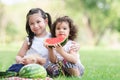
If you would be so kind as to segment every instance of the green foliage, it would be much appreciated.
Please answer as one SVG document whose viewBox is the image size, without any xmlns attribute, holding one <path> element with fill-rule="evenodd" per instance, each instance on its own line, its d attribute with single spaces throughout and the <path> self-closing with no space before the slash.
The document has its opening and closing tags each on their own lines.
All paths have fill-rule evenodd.
<svg viewBox="0 0 120 80">
<path fill-rule="evenodd" d="M 81 5 L 82 3 L 84 7 L 88 9 L 98 8 L 97 7 L 97 5 L 96 4 L 98 0 L 81 0 Z"/>
<path fill-rule="evenodd" d="M 93 40 L 95 40 L 95 42 L 98 38 L 99 40 L 103 37 L 99 37 L 101 36 L 101 32 L 103 36 L 106 31 L 107 31 L 108 27 L 112 30 L 113 29 L 119 32 L 120 31 L 119 28 L 120 9 L 119 8 L 120 1 L 118 0 L 56 0 L 48 1 L 50 0 L 44 1 L 43 0 L 41 5 L 41 0 L 39 2 L 39 0 L 37 1 L 30 1 L 23 3 L 19 3 L 12 5 L 6 5 L 0 4 L 1 9 L 0 13 L 0 21 L 2 22 L 1 20 L 6 21 L 6 23 L 4 22 L 7 26 L 2 26 L 5 29 L 0 31 L 7 31 L 1 33 L 6 33 L 5 38 L 7 38 L 6 42 L 10 42 L 14 40 L 19 41 L 17 40 L 22 40 L 25 36 L 26 34 L 25 29 L 26 15 L 28 10 L 33 7 L 39 7 L 46 11 L 46 12 L 50 13 L 53 20 L 57 17 L 64 15 L 68 15 L 69 16 L 74 20 L 75 24 L 77 24 L 80 31 L 79 32 L 79 36 L 81 40 L 83 40 L 81 36 L 86 36 L 87 32 L 86 28 L 85 30 L 86 25 L 83 22 L 84 15 L 85 16 L 89 19 L 90 23 L 91 33 L 95 34 L 94 35 Z M 59 4 L 60 6 L 57 5 Z M 18 37 L 19 34 L 19 39 Z M 14 19 L 13 17 L 14 15 Z M 1 29 L 1 25 L 0 28 Z M 13 27 L 10 27 L 11 26 Z"/>
<path fill-rule="evenodd" d="M 120 10 L 116 8 L 120 6 L 118 5 L 120 2 L 120 1 L 116 0 L 75 0 L 77 1 L 70 0 L 66 0 L 66 7 L 68 7 L 67 10 L 68 8 L 68 13 L 71 12 L 72 12 L 71 17 L 73 14 L 73 18 L 77 18 L 75 19 L 79 18 L 79 20 L 76 22 L 80 24 L 78 25 L 81 25 L 80 18 L 81 18 L 82 21 L 82 17 L 83 19 L 85 15 L 89 21 L 90 22 L 88 27 L 89 27 L 91 32 L 93 33 L 93 37 L 95 40 L 95 41 L 99 43 L 99 41 L 100 41 L 102 37 L 100 36 L 103 36 L 107 30 L 108 28 L 112 30 L 113 28 L 115 28 L 114 30 L 120 31 L 119 30 L 119 26 L 120 24 L 118 24 L 119 22 L 119 14 Z M 82 15 L 81 17 L 79 16 Z M 71 6 L 72 4 L 72 8 Z M 84 24 L 83 26 L 85 26 Z M 83 35 L 82 33 L 81 35 Z M 78 13 L 80 14 L 77 14 Z"/>
<path fill-rule="evenodd" d="M 119 18 L 116 20 L 115 21 L 114 26 L 116 26 L 112 28 L 120 32 L 120 18 Z"/>
<path fill-rule="evenodd" d="M 10 22 L 7 24 L 6 31 L 7 35 L 11 36 L 15 36 L 18 32 L 17 27 L 15 24 L 16 23 Z"/>
<path fill-rule="evenodd" d="M 6 34 L 7 36 L 6 41 L 9 42 L 13 41 L 15 38 L 17 34 L 18 36 L 18 32 L 19 32 L 16 25 L 14 24 L 16 23 L 10 22 L 9 21 L 6 27 Z M 10 37 L 11 36 L 13 37 Z"/>
</svg>

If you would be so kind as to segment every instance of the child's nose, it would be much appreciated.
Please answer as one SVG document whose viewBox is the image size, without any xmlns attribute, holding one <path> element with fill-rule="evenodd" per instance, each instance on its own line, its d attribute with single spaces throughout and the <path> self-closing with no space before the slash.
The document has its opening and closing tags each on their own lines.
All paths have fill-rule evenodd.
<svg viewBox="0 0 120 80">
<path fill-rule="evenodd" d="M 60 32 L 63 32 L 65 30 L 61 29 Z"/>
<path fill-rule="evenodd" d="M 34 24 L 34 27 L 38 27 L 38 25 L 36 24 Z"/>
</svg>

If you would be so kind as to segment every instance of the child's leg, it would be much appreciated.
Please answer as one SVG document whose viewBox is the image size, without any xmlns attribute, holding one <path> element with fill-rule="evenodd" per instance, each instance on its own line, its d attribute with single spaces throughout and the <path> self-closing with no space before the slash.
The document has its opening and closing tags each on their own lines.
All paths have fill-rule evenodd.
<svg viewBox="0 0 120 80">
<path fill-rule="evenodd" d="M 51 77 L 55 77 L 59 75 L 60 74 L 59 69 L 57 64 L 54 64 L 50 63 L 46 69 L 49 76 Z"/>
<path fill-rule="evenodd" d="M 66 73 L 71 76 L 82 76 L 84 72 L 84 70 L 83 66 L 79 64 L 75 64 L 65 61 L 63 61 L 63 68 Z"/>
<path fill-rule="evenodd" d="M 71 76 L 80 76 L 80 71 L 76 68 L 68 68 L 66 69 L 65 69 L 67 73 Z"/>
</svg>

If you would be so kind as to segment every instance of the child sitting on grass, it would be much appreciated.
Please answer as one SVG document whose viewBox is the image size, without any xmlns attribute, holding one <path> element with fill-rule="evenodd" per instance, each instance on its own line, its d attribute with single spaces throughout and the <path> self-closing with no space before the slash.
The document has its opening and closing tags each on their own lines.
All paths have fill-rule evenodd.
<svg viewBox="0 0 120 80">
<path fill-rule="evenodd" d="M 68 39 L 67 43 L 63 46 L 62 45 L 58 43 L 59 44 L 55 44 L 52 46 L 55 46 L 51 48 L 50 49 L 49 44 L 45 43 L 45 45 L 49 52 L 49 57 L 50 61 L 54 64 L 61 63 L 58 67 L 60 66 L 62 69 L 62 73 L 66 75 L 74 76 L 78 76 L 78 77 L 83 75 L 84 71 L 84 67 L 80 60 L 80 55 L 78 51 L 70 50 L 70 48 L 73 44 L 72 43 L 75 39 L 77 35 L 77 29 L 72 20 L 72 19 L 67 16 L 65 16 L 57 18 L 55 22 L 53 24 L 51 31 L 52 37 L 54 37 L 65 36 L 67 39 L 68 37 Z M 47 71 L 52 72 L 50 71 L 54 71 L 54 67 L 49 67 Z"/>
<path fill-rule="evenodd" d="M 38 64 L 42 65 L 45 64 L 46 60 L 45 58 L 41 57 L 37 54 L 31 54 L 27 55 L 22 58 L 20 59 L 22 59 L 21 62 L 14 64 L 6 71 L 20 72 L 19 71 L 24 65 L 31 64 L 35 63 Z"/>
<path fill-rule="evenodd" d="M 0 78 L 2 78 L 6 80 L 34 80 L 32 79 L 22 78 L 18 76 L 18 73 L 23 66 L 30 64 L 37 64 L 44 65 L 46 61 L 46 59 L 41 57 L 37 54 L 31 54 L 24 56 L 21 61 L 21 62 L 13 64 L 13 65 L 9 67 L 9 69 L 5 72 L 0 72 Z M 46 77 L 45 80 L 54 80 L 52 78 Z M 38 79 L 41 80 L 43 79 Z M 8 75 L 7 76 L 7 74 L 8 74 Z M 10 76 L 10 74 L 11 74 L 11 75 Z M 7 78 L 6 79 L 6 77 L 7 77 Z"/>
</svg>

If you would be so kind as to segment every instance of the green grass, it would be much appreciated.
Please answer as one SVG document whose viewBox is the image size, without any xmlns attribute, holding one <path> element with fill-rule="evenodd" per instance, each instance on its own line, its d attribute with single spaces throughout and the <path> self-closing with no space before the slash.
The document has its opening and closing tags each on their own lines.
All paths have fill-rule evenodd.
<svg viewBox="0 0 120 80">
<path fill-rule="evenodd" d="M 120 73 L 119 68 L 120 70 L 120 63 L 119 65 L 120 59 L 119 60 L 120 55 L 120 51 L 116 50 L 112 50 L 108 49 L 104 50 L 106 49 L 96 49 L 98 50 L 81 51 L 81 55 L 82 61 L 85 66 L 85 74 L 83 76 L 83 80 L 119 80 L 120 78 Z"/>
<path fill-rule="evenodd" d="M 56 80 L 119 80 L 120 78 L 120 70 L 119 72 L 120 66 L 120 58 L 119 60 L 120 56 L 120 50 L 109 49 L 101 48 L 97 48 L 93 49 L 82 49 L 80 50 L 81 60 L 82 62 L 85 67 L 85 71 L 83 76 L 81 77 L 83 78 L 68 77 L 60 76 L 56 78 L 53 79 Z M 20 47 L 12 46 L 8 46 L 6 47 L 2 47 L 0 50 L 0 71 L 3 71 L 7 69 L 11 64 L 15 62 L 15 57 L 19 48 Z"/>
</svg>

